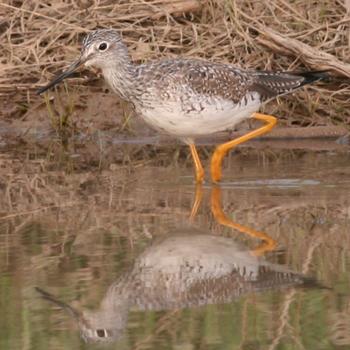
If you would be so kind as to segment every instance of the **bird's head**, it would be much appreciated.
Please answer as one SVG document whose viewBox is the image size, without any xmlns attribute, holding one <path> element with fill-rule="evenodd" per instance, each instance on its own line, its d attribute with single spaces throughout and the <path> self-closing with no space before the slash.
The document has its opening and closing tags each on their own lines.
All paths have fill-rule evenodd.
<svg viewBox="0 0 350 350">
<path fill-rule="evenodd" d="M 53 87 L 74 73 L 80 66 L 85 65 L 86 67 L 93 66 L 102 69 L 115 65 L 128 64 L 129 62 L 129 58 L 126 46 L 124 45 L 118 32 L 113 29 L 100 29 L 93 31 L 86 35 L 83 41 L 80 55 L 77 60 L 70 65 L 66 70 L 55 78 L 48 84 L 38 90 L 38 95 Z"/>
</svg>

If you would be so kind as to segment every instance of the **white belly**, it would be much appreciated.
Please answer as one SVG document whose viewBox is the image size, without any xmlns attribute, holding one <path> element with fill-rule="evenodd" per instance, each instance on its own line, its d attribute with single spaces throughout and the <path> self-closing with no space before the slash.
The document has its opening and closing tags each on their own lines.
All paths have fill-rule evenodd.
<svg viewBox="0 0 350 350">
<path fill-rule="evenodd" d="M 159 104 L 151 106 L 153 108 L 141 108 L 139 111 L 145 121 L 157 130 L 182 138 L 189 138 L 202 135 L 206 135 L 225 130 L 230 129 L 243 120 L 249 118 L 252 114 L 258 110 L 261 104 L 257 95 L 251 95 L 247 99 L 244 104 L 236 104 L 231 101 L 214 99 L 203 101 L 190 103 L 186 111 L 180 103 L 172 101 L 159 101 Z"/>
</svg>

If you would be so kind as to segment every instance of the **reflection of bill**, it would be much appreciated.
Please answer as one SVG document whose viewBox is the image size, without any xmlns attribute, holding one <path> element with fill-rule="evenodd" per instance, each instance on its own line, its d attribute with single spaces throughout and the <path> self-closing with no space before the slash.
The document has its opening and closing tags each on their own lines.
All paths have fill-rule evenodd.
<svg viewBox="0 0 350 350">
<path fill-rule="evenodd" d="M 87 341 L 105 342 L 117 340 L 121 335 L 126 327 L 129 310 L 170 310 L 195 307 L 211 304 L 228 303 L 243 295 L 275 289 L 288 288 L 296 286 L 316 286 L 315 281 L 295 272 L 289 270 L 281 265 L 269 263 L 261 256 L 262 252 L 272 249 L 276 243 L 265 234 L 234 223 L 225 216 L 220 207 L 220 189 L 214 188 L 212 194 L 212 208 L 214 216 L 223 224 L 237 229 L 263 240 L 261 246 L 253 251 L 249 251 L 230 238 L 213 235 L 205 230 L 201 230 L 190 227 L 183 228 L 169 233 L 162 241 L 155 242 L 142 253 L 135 261 L 133 267 L 110 286 L 98 310 L 94 311 L 80 311 L 58 300 L 50 294 L 38 289 L 42 297 L 54 303 L 71 314 L 77 321 L 83 338 Z"/>
</svg>

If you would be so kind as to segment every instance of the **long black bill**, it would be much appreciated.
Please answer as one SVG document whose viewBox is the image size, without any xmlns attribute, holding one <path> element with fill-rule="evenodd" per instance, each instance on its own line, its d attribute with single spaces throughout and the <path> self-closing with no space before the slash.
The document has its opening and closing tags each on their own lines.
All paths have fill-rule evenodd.
<svg viewBox="0 0 350 350">
<path fill-rule="evenodd" d="M 37 94 L 39 95 L 58 84 L 66 78 L 70 76 L 75 72 L 77 68 L 84 64 L 86 60 L 81 57 L 80 58 L 69 66 L 67 70 L 59 75 L 55 78 L 49 83 L 45 86 L 40 88 L 37 90 Z"/>
</svg>

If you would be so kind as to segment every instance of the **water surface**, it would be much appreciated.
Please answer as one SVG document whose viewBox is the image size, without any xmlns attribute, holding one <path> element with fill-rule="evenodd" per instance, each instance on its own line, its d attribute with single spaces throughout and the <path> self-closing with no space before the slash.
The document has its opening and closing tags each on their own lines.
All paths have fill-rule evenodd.
<svg viewBox="0 0 350 350">
<path fill-rule="evenodd" d="M 0 304 L 2 315 L 0 322 L 0 349 L 94 349 L 100 342 L 108 349 L 350 349 L 349 233 L 350 223 L 350 155 L 346 153 L 300 151 L 302 152 L 254 150 L 246 154 L 232 155 L 225 166 L 225 180 L 220 188 L 206 184 L 197 190 L 192 182 L 192 171 L 188 161 L 160 153 L 158 162 L 142 157 L 141 149 L 130 146 L 130 162 L 94 168 L 83 162 L 78 150 L 60 162 L 50 156 L 44 158 L 35 150 L 27 153 L 27 157 L 5 153 L 0 158 Z M 198 211 L 193 209 L 197 192 Z"/>
</svg>

